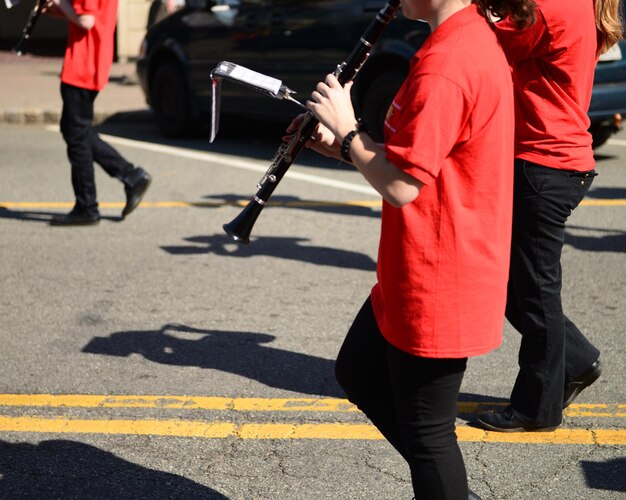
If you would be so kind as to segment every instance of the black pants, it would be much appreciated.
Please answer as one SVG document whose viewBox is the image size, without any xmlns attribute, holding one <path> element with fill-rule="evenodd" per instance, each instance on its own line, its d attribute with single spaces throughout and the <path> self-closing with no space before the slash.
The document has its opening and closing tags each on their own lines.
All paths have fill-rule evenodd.
<svg viewBox="0 0 626 500">
<path fill-rule="evenodd" d="M 101 139 L 93 128 L 94 102 L 99 92 L 69 85 L 61 82 L 61 94 L 63 101 L 63 107 L 60 128 L 67 146 L 67 153 L 71 166 L 71 176 L 76 202 L 75 209 L 93 214 L 98 214 L 98 207 L 93 162 L 97 162 L 109 175 L 125 182 L 134 169 L 133 165 L 126 160 L 112 147 Z"/>
<path fill-rule="evenodd" d="M 520 369 L 511 396 L 512 407 L 541 426 L 559 425 L 562 420 L 562 409 L 565 384 L 585 372 L 599 358 L 599 352 L 564 314 L 561 301 L 562 274 L 560 261 L 565 235 L 565 222 L 586 194 L 595 175 L 594 171 L 583 173 L 564 171 L 545 167 L 521 160 L 515 160 L 515 171 L 513 232 L 506 316 L 510 323 L 522 334 L 519 362 Z"/>
<path fill-rule="evenodd" d="M 466 471 L 455 433 L 455 423 L 457 412 L 457 399 L 466 365 L 466 359 L 442 359 L 424 358 L 413 356 L 390 345 L 379 332 L 369 297 L 355 319 L 340 350 L 336 365 L 337 380 L 345 391 L 349 400 L 358 406 L 409 464 L 416 499 L 437 500 L 466 500 L 468 495 Z"/>
</svg>

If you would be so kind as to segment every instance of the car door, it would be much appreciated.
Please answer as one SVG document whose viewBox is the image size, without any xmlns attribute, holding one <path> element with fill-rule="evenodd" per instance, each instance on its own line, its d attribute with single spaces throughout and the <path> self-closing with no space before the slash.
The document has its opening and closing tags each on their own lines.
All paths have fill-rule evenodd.
<svg viewBox="0 0 626 500">
<path fill-rule="evenodd" d="M 315 84 L 328 73 L 334 71 L 338 64 L 344 61 L 375 14 L 365 10 L 366 0 L 274 0 L 271 7 L 270 36 L 266 39 L 265 70 L 269 75 L 282 80 L 284 84 L 297 92 L 295 97 L 305 101 L 314 89 Z M 383 4 L 384 0 L 375 0 L 379 9 Z"/>
<path fill-rule="evenodd" d="M 264 66 L 266 46 L 262 40 L 268 36 L 271 0 L 215 0 L 206 11 L 189 14 L 197 18 L 187 20 L 190 27 L 190 38 L 187 45 L 190 63 L 193 67 L 191 73 L 194 80 L 190 83 L 198 92 L 201 98 L 205 101 L 211 90 L 210 72 L 220 62 L 225 60 L 233 62 L 257 71 L 262 71 Z M 249 90 L 226 81 L 222 87 L 222 105 L 224 109 L 244 112 L 260 100 Z"/>
</svg>

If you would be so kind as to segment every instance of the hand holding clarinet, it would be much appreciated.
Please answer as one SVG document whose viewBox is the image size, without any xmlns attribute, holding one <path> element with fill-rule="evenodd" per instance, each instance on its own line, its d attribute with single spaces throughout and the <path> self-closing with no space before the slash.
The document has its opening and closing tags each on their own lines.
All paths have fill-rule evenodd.
<svg viewBox="0 0 626 500">
<path fill-rule="evenodd" d="M 280 145 L 268 170 L 257 185 L 258 191 L 243 210 L 230 222 L 223 225 L 225 232 L 235 240 L 245 244 L 249 243 L 249 236 L 257 219 L 276 187 L 302 150 L 312 137 L 320 140 L 319 147 L 330 155 L 335 157 L 338 149 L 344 159 L 348 159 L 343 147 L 337 144 L 338 135 L 346 129 L 348 133 L 355 129 L 356 121 L 349 95 L 351 82 L 367 59 L 371 49 L 389 23 L 395 16 L 400 4 L 400 0 L 389 0 L 368 27 L 345 61 L 338 66 L 334 74 L 318 85 L 307 106 L 309 111 L 292 122 L 289 131 L 296 131 Z M 347 111 L 337 123 L 331 124 L 334 105 L 326 105 L 329 98 L 342 102 L 340 115 Z M 319 127 L 319 122 L 313 111 L 315 109 L 330 127 Z M 340 92 L 344 94 L 343 98 L 339 97 Z M 328 132 L 332 132 L 333 141 Z M 311 144 L 314 148 L 319 146 Z"/>
<path fill-rule="evenodd" d="M 19 56 L 23 55 L 25 43 L 29 40 L 40 16 L 44 11 L 48 0 L 36 0 L 36 1 L 30 13 L 19 40 L 12 50 L 15 54 Z M 20 2 L 15 2 L 10 5 L 13 6 Z"/>
</svg>

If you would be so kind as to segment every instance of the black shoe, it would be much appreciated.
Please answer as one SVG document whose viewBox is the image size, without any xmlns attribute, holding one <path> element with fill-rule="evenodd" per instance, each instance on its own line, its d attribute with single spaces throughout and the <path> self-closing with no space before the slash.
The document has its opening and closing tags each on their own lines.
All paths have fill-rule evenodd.
<svg viewBox="0 0 626 500">
<path fill-rule="evenodd" d="M 480 497 L 470 489 L 468 491 L 468 500 L 481 500 L 481 497 Z"/>
<path fill-rule="evenodd" d="M 523 432 L 527 431 L 538 432 L 549 432 L 555 430 L 558 426 L 543 427 L 536 425 L 531 421 L 517 412 L 509 405 L 504 411 L 491 413 L 486 414 L 475 421 L 476 425 L 487 430 L 499 432 Z"/>
<path fill-rule="evenodd" d="M 141 168 L 136 168 L 125 187 L 126 199 L 126 204 L 122 212 L 122 218 L 124 218 L 132 212 L 137 207 L 151 183 L 152 179 L 150 175 Z"/>
<path fill-rule="evenodd" d="M 566 384 L 564 395 L 564 400 L 563 407 L 564 409 L 568 407 L 584 389 L 594 383 L 600 376 L 602 372 L 601 364 L 599 360 L 596 360 L 587 371 L 578 378 Z"/>
<path fill-rule="evenodd" d="M 92 214 L 76 210 L 72 210 L 70 213 L 62 215 L 54 215 L 50 221 L 50 225 L 61 226 L 97 225 L 100 221 L 100 216 L 98 213 Z"/>
</svg>

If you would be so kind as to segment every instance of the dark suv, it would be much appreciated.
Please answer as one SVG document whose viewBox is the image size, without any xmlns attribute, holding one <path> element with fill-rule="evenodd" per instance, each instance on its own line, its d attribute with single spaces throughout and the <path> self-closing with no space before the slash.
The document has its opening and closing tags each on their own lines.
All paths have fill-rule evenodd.
<svg viewBox="0 0 626 500">
<path fill-rule="evenodd" d="M 622 41 L 602 56 L 596 68 L 592 98 L 588 114 L 591 120 L 590 130 L 592 134 L 594 147 L 598 147 L 608 140 L 610 136 L 621 128 L 622 117 L 626 112 L 626 41 Z"/>
<path fill-rule="evenodd" d="M 138 76 L 148 103 L 153 109 L 160 131 L 167 136 L 181 136 L 203 128 L 209 115 L 211 90 L 210 73 L 219 61 L 227 60 L 278 79 L 297 93 L 294 97 L 306 100 L 316 83 L 345 59 L 369 23 L 384 4 L 383 0 L 187 0 L 183 8 L 152 26 L 144 39 L 137 63 Z M 368 123 L 373 136 L 381 141 L 384 116 L 392 99 L 408 71 L 408 62 L 430 33 L 427 23 L 409 21 L 398 13 L 371 52 L 369 59 L 357 76 L 354 88 L 354 97 L 359 114 Z M 617 48 L 613 61 L 599 63 L 590 114 L 595 146 L 602 145 L 619 126 L 619 113 L 626 113 L 626 66 Z M 253 117 L 290 119 L 300 110 L 288 101 L 279 102 L 230 82 L 225 82 L 222 88 L 222 113 L 238 114 Z"/>
</svg>

